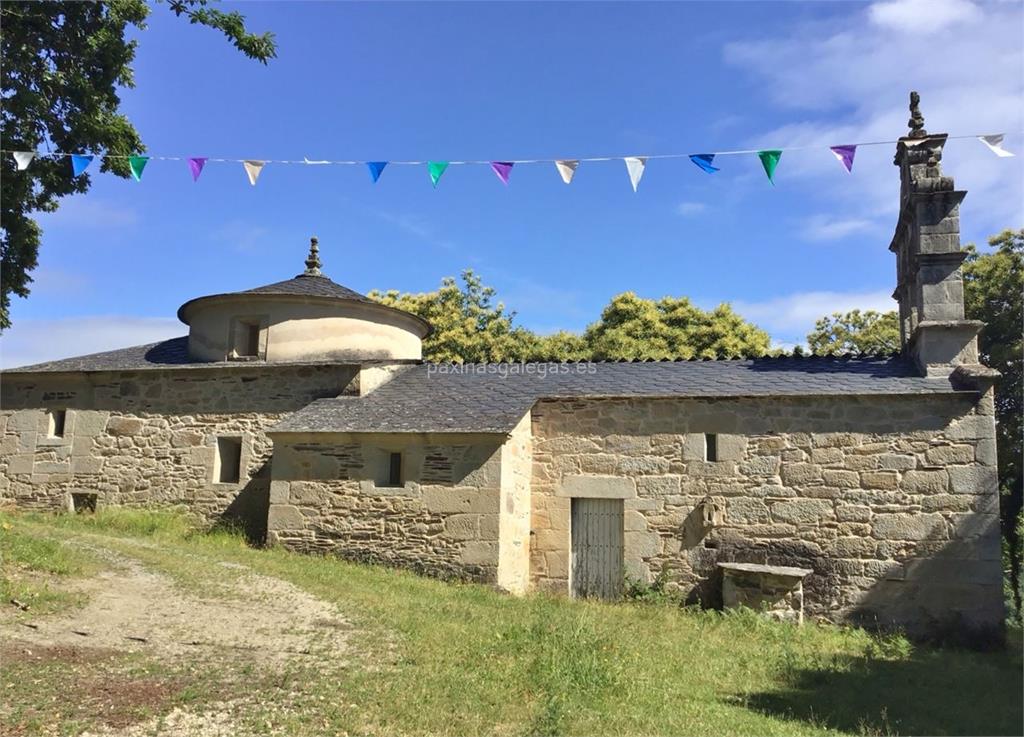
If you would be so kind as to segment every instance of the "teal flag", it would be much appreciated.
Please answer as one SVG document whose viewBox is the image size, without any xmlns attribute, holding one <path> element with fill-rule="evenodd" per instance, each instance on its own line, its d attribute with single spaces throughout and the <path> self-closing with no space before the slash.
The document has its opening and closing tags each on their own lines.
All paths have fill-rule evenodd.
<svg viewBox="0 0 1024 737">
<path fill-rule="evenodd" d="M 146 156 L 129 156 L 129 163 L 131 172 L 136 181 L 140 181 L 142 176 L 143 171 L 150 158 Z"/>
<path fill-rule="evenodd" d="M 90 155 L 81 155 L 75 154 L 70 157 L 74 176 L 78 176 L 84 172 L 94 158 Z"/>
<path fill-rule="evenodd" d="M 436 187 L 439 180 L 449 165 L 449 162 L 445 161 L 428 161 L 428 167 L 429 173 L 434 187 Z"/>
<path fill-rule="evenodd" d="M 782 153 L 782 150 L 764 150 L 758 152 L 758 156 L 771 183 L 774 184 L 773 176 Z"/>
</svg>

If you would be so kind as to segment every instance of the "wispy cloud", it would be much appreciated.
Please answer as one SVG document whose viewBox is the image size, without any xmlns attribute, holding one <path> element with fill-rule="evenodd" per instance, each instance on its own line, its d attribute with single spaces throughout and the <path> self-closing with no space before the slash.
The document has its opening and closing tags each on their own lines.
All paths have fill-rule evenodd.
<svg viewBox="0 0 1024 737">
<path fill-rule="evenodd" d="M 863 292 L 814 291 L 793 293 L 762 301 L 733 301 L 732 306 L 743 317 L 768 331 L 776 341 L 790 345 L 801 342 L 819 318 L 835 312 L 846 312 L 854 309 L 884 311 L 895 310 L 897 305 L 887 290 Z"/>
<path fill-rule="evenodd" d="M 29 273 L 33 280 L 30 288 L 34 296 L 48 295 L 74 296 L 86 293 L 92 284 L 91 280 L 87 275 L 49 267 L 40 267 Z"/>
<path fill-rule="evenodd" d="M 804 220 L 800 228 L 800 232 L 803 238 L 810 241 L 831 241 L 840 240 L 856 234 L 876 231 L 878 227 L 877 222 L 866 219 L 848 219 L 832 218 L 821 215 L 815 215 Z"/>
<path fill-rule="evenodd" d="M 730 42 L 723 50 L 726 61 L 760 79 L 771 104 L 805 118 L 761 133 L 751 141 L 752 145 L 823 146 L 861 141 L 892 140 L 906 130 L 908 90 L 919 90 L 928 130 L 957 135 L 994 132 L 1018 133 L 1024 126 L 1024 74 L 1024 48 L 1019 41 L 1024 12 L 1019 2 L 977 4 L 964 0 L 885 0 L 829 20 L 797 24 L 788 36 Z M 825 150 L 800 152 L 784 157 L 779 177 L 807 181 L 817 187 L 816 195 L 853 220 L 874 220 L 891 227 L 898 204 L 898 179 L 890 164 L 892 150 L 859 150 L 852 176 L 840 183 L 837 161 Z M 943 166 L 970 195 L 964 207 L 964 225 L 984 232 L 1018 224 L 1024 215 L 1023 159 L 998 159 L 976 141 L 953 139 L 945 149 Z M 827 178 L 830 187 L 816 186 Z"/>
<path fill-rule="evenodd" d="M 682 216 L 687 217 L 697 215 L 706 211 L 708 206 L 705 203 L 693 201 L 686 201 L 679 203 L 676 207 L 676 213 Z"/>
<path fill-rule="evenodd" d="M 0 336 L 0 366 L 7 368 L 30 365 L 46 361 L 94 353 L 153 342 L 183 335 L 188 330 L 174 318 L 148 318 L 117 316 L 84 316 L 64 319 L 24 319 L 17 322 Z"/>
</svg>

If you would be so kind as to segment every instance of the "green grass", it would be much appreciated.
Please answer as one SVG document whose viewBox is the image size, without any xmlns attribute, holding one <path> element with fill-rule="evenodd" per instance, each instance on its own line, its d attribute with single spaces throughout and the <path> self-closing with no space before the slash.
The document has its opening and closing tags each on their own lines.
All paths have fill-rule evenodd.
<svg viewBox="0 0 1024 737">
<path fill-rule="evenodd" d="M 245 716 L 256 733 L 269 724 L 287 734 L 357 733 L 364 734 L 684 734 L 688 735 L 895 734 L 1019 734 L 1023 717 L 1020 642 L 1004 652 L 984 653 L 916 646 L 897 636 L 875 637 L 859 629 L 809 624 L 797 627 L 769 622 L 751 612 L 716 613 L 664 604 L 578 602 L 538 595 L 514 599 L 478 585 L 443 583 L 402 572 L 276 550 L 255 550 L 232 532 L 198 533 L 182 517 L 148 512 L 107 511 L 93 516 L 14 517 L 14 529 L 31 537 L 60 540 L 82 535 L 133 556 L 149 567 L 171 573 L 188 569 L 181 582 L 232 574 L 218 562 L 234 562 L 287 581 L 338 606 L 356 628 L 348 666 L 286 673 L 287 685 L 265 691 Z"/>
<path fill-rule="evenodd" d="M 51 613 L 81 603 L 82 597 L 68 591 L 61 584 L 61 580 L 93 573 L 96 569 L 96 562 L 87 554 L 69 549 L 57 540 L 33 534 L 21 526 L 13 524 L 14 518 L 0 512 L 0 606 L 13 607 L 15 601 L 29 606 L 28 615 Z"/>
</svg>

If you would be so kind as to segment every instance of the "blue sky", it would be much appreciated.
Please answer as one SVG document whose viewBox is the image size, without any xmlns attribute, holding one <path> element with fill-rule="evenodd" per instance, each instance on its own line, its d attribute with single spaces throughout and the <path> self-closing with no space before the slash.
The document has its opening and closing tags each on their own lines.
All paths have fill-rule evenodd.
<svg viewBox="0 0 1024 737">
<path fill-rule="evenodd" d="M 151 161 L 140 183 L 94 172 L 92 189 L 40 220 L 45 230 L 33 295 L 12 305 L 14 326 L 0 342 L 5 366 L 170 337 L 187 331 L 173 318 L 177 306 L 195 296 L 262 285 L 300 272 L 310 234 L 319 236 L 325 274 L 353 289 L 429 290 L 466 267 L 478 271 L 526 326 L 542 332 L 586 327 L 615 293 L 631 290 L 648 297 L 687 295 L 707 308 L 726 300 L 783 344 L 799 343 L 817 316 L 835 310 L 889 307 L 896 269 L 888 247 L 899 203 L 892 145 L 861 148 L 849 176 L 825 148 L 830 144 L 894 139 L 906 131 L 908 90 L 919 89 L 928 130 L 956 135 L 1004 131 L 1017 159 L 997 159 L 975 140 L 950 140 L 943 165 L 969 193 L 961 217 L 965 242 L 1024 224 L 1022 6 L 1014 1 L 984 5 L 963 0 L 889 0 L 875 3 L 272 3 L 237 4 L 253 30 L 275 32 L 280 55 L 266 67 L 246 59 L 212 30 L 188 26 L 159 4 L 139 40 L 135 89 L 124 91 L 124 107 L 153 155 L 302 159 L 501 159 L 644 155 L 819 144 L 821 149 L 784 153 L 772 188 L 754 155 L 722 158 L 722 171 L 710 177 L 685 160 L 651 161 L 635 195 L 622 161 L 582 164 L 571 186 L 564 185 L 551 163 L 517 166 L 506 189 L 487 167 L 451 167 L 434 190 L 424 167 L 391 167 L 374 186 L 363 167 L 269 165 L 252 188 L 240 164 L 210 163 L 194 185 L 184 162 Z"/>
</svg>

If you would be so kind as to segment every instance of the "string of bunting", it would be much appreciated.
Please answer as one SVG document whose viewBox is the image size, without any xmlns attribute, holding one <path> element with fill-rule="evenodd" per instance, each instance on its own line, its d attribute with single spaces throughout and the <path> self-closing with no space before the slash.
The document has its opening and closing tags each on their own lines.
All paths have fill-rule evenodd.
<svg viewBox="0 0 1024 737">
<path fill-rule="evenodd" d="M 127 159 L 132 176 L 139 182 L 149 161 L 186 161 L 194 182 L 198 180 L 207 162 L 241 163 L 251 185 L 255 186 L 265 166 L 269 164 L 302 165 L 360 165 L 366 167 L 374 184 L 378 181 L 387 167 L 393 165 L 426 166 L 432 184 L 435 188 L 450 165 L 488 165 L 503 184 L 508 186 L 513 168 L 517 165 L 546 163 L 553 164 L 565 185 L 571 183 L 581 162 L 624 161 L 632 188 L 636 193 L 649 160 L 687 158 L 702 171 L 711 174 L 718 173 L 722 167 L 715 165 L 716 157 L 753 154 L 757 156 L 770 183 L 774 184 L 774 176 L 784 151 L 824 148 L 819 146 L 798 146 L 784 149 L 739 150 L 708 153 L 562 159 L 531 159 L 498 161 L 476 160 L 452 161 L 371 161 L 337 160 L 271 160 L 132 155 L 105 155 L 99 158 Z M 69 158 L 73 176 L 80 176 L 97 156 L 88 154 L 0 150 L 4 154 L 12 154 L 18 170 L 26 170 L 35 158 Z M 852 173 L 857 147 L 894 144 L 898 141 L 874 141 L 861 143 L 830 146 L 829 150 L 848 173 Z M 976 138 L 999 158 L 1014 157 L 1012 153 L 1003 148 L 1004 134 L 949 136 L 953 139 Z"/>
</svg>

